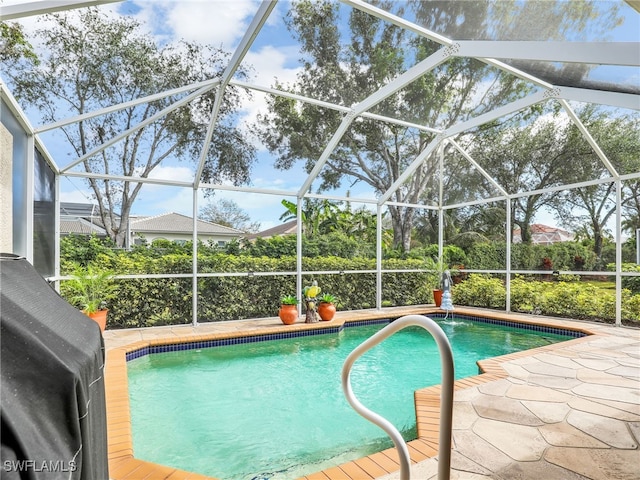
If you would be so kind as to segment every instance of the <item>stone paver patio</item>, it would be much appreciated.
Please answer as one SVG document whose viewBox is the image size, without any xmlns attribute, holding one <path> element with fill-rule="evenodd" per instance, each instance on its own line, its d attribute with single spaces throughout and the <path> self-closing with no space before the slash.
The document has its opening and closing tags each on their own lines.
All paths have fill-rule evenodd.
<svg viewBox="0 0 640 480">
<path fill-rule="evenodd" d="M 478 362 L 487 374 L 456 382 L 453 419 L 452 479 L 555 480 L 591 479 L 596 480 L 640 480 L 640 329 L 617 327 L 602 324 L 491 312 L 492 316 L 588 331 L 593 335 L 546 347 Z M 285 328 L 272 319 L 200 325 L 197 329 L 187 326 L 104 332 L 107 351 L 116 351 L 141 342 L 166 341 L 172 337 L 184 339 L 191 329 L 196 336 L 212 332 L 245 335 L 257 330 L 268 331 Z M 365 479 L 395 480 L 400 478 L 400 472 L 380 462 L 366 474 L 361 467 L 367 462 L 356 462 L 304 477 L 310 480 Z M 111 473 L 114 478 L 133 478 L 151 465 L 135 459 L 128 446 L 124 455 L 113 456 Z M 424 453 L 412 466 L 412 478 L 420 480 L 437 479 L 437 456 L 424 459 Z M 382 311 L 338 312 L 350 319 L 380 317 L 392 318 L 417 312 L 415 308 Z M 180 471 L 159 466 L 154 478 L 182 478 Z M 421 395 L 428 396 L 426 389 L 415 394 L 419 411 Z M 456 309 L 461 313 L 478 314 L 476 309 Z M 133 467 L 131 475 L 113 475 Z M 437 430 L 425 434 L 437 439 Z M 418 436 L 422 423 L 418 417 Z M 204 478 L 196 475 L 183 478 Z"/>
<path fill-rule="evenodd" d="M 607 480 L 640 480 L 640 330 L 589 324 L 588 328 L 598 334 L 578 342 L 567 342 L 560 348 L 500 363 L 507 374 L 505 378 L 454 392 L 452 479 L 505 479 L 565 480 L 580 479 Z M 437 478 L 437 458 L 432 458 L 412 466 L 412 479 L 429 480 Z M 398 479 L 401 475 L 397 472 L 379 478 L 386 480 Z"/>
</svg>

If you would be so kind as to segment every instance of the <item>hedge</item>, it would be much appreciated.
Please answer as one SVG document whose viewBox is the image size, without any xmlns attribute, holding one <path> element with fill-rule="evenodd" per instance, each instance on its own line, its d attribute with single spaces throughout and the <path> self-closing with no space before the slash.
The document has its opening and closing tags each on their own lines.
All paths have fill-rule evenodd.
<svg viewBox="0 0 640 480">
<path fill-rule="evenodd" d="M 198 319 L 202 322 L 277 316 L 282 296 L 296 293 L 296 276 L 278 274 L 270 276 L 259 274 L 271 272 L 294 272 L 296 268 L 296 256 L 275 258 L 226 255 L 220 254 L 198 256 L 199 273 L 237 273 L 242 275 L 201 277 L 198 281 Z M 117 296 L 109 302 L 109 326 L 119 328 L 138 327 L 190 323 L 192 316 L 192 278 L 149 278 L 145 279 L 119 279 Z M 303 275 L 303 286 L 317 280 L 323 292 L 338 296 L 338 309 L 363 309 L 376 307 L 376 273 L 333 273 L 321 275 Z M 190 274 L 192 270 L 191 257 L 186 254 L 169 254 L 159 257 L 131 254 L 117 255 L 98 255 L 94 261 L 103 268 L 116 271 L 118 275 L 176 273 Z M 385 306 L 423 304 L 432 302 L 432 291 L 427 285 L 427 273 L 415 272 L 408 273 L 398 272 L 383 274 L 384 291 L 382 301 Z M 303 258 L 303 271 L 334 271 L 341 272 L 375 270 L 375 259 L 347 259 L 335 257 Z M 421 260 L 391 260 L 383 261 L 383 269 L 397 270 L 418 269 L 425 267 Z M 61 294 L 67 295 L 66 283 L 62 281 Z"/>
<path fill-rule="evenodd" d="M 517 312 L 610 322 L 614 321 L 616 312 L 615 292 L 607 289 L 599 288 L 592 283 L 587 284 L 574 281 L 536 281 L 528 278 L 518 277 L 511 281 L 511 310 Z M 453 287 L 452 295 L 454 304 L 499 309 L 506 308 L 506 287 L 502 279 L 480 274 L 472 274 L 463 282 Z M 622 319 L 627 323 L 638 325 L 640 321 L 640 295 L 632 292 L 628 289 L 622 289 Z"/>
<path fill-rule="evenodd" d="M 202 322 L 277 316 L 280 297 L 296 292 L 296 276 L 279 274 L 296 270 L 296 256 L 286 256 L 277 258 L 238 256 L 219 253 L 198 256 L 199 273 L 237 273 L 237 276 L 203 276 L 198 279 L 198 319 Z M 191 323 L 192 317 L 192 278 L 178 278 L 119 279 L 117 296 L 110 303 L 109 328 L 122 328 Z M 608 321 L 615 319 L 615 292 L 575 281 L 535 281 L 517 277 L 511 284 L 512 311 Z M 303 286 L 317 280 L 323 292 L 338 296 L 338 310 L 366 309 L 376 307 L 376 273 L 346 273 L 375 270 L 375 260 L 366 258 L 317 257 L 302 259 L 303 271 L 333 271 L 341 273 L 303 275 Z M 191 255 L 183 253 L 172 253 L 153 257 L 143 253 L 98 253 L 93 262 L 101 267 L 115 271 L 120 275 L 181 273 L 190 275 L 192 271 Z M 433 301 L 427 272 L 383 272 L 382 306 L 396 306 L 427 304 Z M 453 304 L 498 309 L 505 309 L 506 291 L 503 276 L 471 274 L 453 288 Z M 640 323 L 640 295 L 629 289 L 623 289 L 623 319 Z M 383 261 L 383 270 L 420 270 L 425 267 L 421 259 L 390 259 Z M 61 294 L 67 295 L 67 288 L 62 281 Z M 270 276 L 261 273 L 280 272 Z"/>
</svg>

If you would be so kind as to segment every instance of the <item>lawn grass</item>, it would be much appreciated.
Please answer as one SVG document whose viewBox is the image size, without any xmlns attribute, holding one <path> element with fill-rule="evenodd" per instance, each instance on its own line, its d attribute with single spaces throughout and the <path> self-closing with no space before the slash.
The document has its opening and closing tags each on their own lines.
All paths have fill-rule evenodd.
<svg viewBox="0 0 640 480">
<path fill-rule="evenodd" d="M 600 289 L 607 290 L 611 290 L 615 291 L 616 287 L 616 282 L 614 281 L 605 281 L 591 280 L 589 281 L 582 281 L 579 283 L 586 285 L 591 285 Z"/>
</svg>

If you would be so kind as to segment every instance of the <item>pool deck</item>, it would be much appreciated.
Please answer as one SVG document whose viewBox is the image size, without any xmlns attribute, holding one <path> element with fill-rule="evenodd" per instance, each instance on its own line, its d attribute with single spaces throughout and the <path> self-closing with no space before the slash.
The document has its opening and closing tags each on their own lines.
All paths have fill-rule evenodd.
<svg viewBox="0 0 640 480">
<path fill-rule="evenodd" d="M 479 480 L 483 479 L 640 480 L 640 329 L 530 315 L 516 315 L 471 308 L 455 308 L 457 313 L 578 330 L 590 334 L 584 337 L 479 362 L 483 374 L 455 381 L 451 479 Z M 304 319 L 291 326 L 282 325 L 278 318 L 200 324 L 196 329 L 189 325 L 104 331 L 107 354 L 105 369 L 108 432 L 109 471 L 111 480 L 206 480 L 210 477 L 136 459 L 133 451 L 125 354 L 146 346 L 285 332 L 300 329 L 334 327 L 348 321 L 440 312 L 431 305 L 341 312 L 330 322 L 304 325 Z M 440 386 L 433 386 L 415 392 L 418 438 L 409 443 L 413 479 L 425 480 L 437 479 L 437 460 Z M 398 456 L 393 448 L 370 456 L 303 477 L 307 480 L 394 480 L 400 478 Z"/>
</svg>

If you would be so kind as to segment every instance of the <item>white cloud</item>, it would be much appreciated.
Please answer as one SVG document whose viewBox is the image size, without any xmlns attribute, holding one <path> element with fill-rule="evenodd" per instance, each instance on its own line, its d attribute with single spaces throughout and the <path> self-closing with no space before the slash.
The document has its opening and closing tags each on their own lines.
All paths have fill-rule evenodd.
<svg viewBox="0 0 640 480">
<path fill-rule="evenodd" d="M 297 49 L 291 48 L 281 48 L 268 45 L 256 51 L 249 51 L 246 56 L 244 63 L 252 66 L 255 76 L 252 82 L 257 85 L 270 87 L 274 85 L 276 79 L 281 83 L 285 84 L 294 82 L 299 71 L 300 67 L 291 68 L 286 66 L 297 53 Z M 266 112 L 267 110 L 266 94 L 256 91 L 252 91 L 252 100 L 246 100 L 241 108 L 241 114 L 242 120 L 248 127 L 255 122 L 258 114 Z M 257 144 L 259 150 L 265 150 L 264 146 Z M 250 131 L 246 132 L 251 135 Z"/>
<path fill-rule="evenodd" d="M 290 83 L 295 81 L 297 73 L 300 71 L 300 67 L 294 68 L 284 67 L 299 54 L 297 47 L 275 47 L 270 45 L 266 45 L 257 51 L 249 51 L 245 57 L 245 62 L 253 66 L 255 73 L 255 83 L 262 85 L 270 86 L 274 84 L 275 78 L 281 83 Z"/>
<path fill-rule="evenodd" d="M 165 166 L 159 165 L 150 172 L 149 177 L 155 179 L 171 180 L 181 182 L 193 182 L 195 174 L 195 166 Z"/>
<path fill-rule="evenodd" d="M 223 46 L 226 50 L 230 50 L 241 39 L 258 7 L 258 3 L 254 1 L 243 0 L 191 1 L 172 2 L 168 4 L 165 20 L 167 27 L 171 29 L 177 38 L 204 43 L 211 44 L 215 47 Z"/>
</svg>

